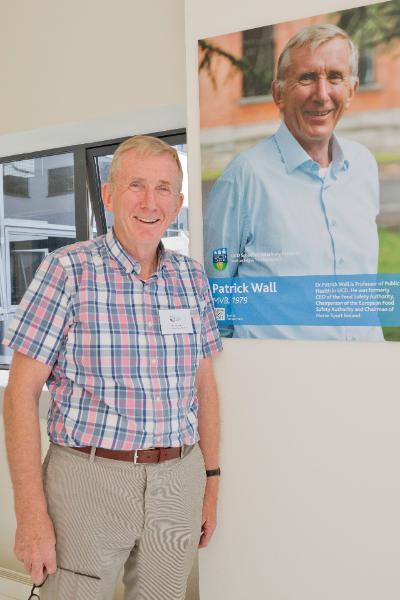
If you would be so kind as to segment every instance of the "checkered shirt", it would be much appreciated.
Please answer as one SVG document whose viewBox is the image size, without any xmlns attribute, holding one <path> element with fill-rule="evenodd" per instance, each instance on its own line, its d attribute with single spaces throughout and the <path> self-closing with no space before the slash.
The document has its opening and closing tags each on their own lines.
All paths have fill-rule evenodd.
<svg viewBox="0 0 400 600">
<path fill-rule="evenodd" d="M 195 376 L 200 359 L 222 350 L 208 283 L 201 265 L 190 258 L 162 249 L 156 274 L 144 282 L 139 279 L 140 264 L 128 255 L 110 230 L 105 236 L 59 249 L 45 258 L 23 298 L 3 342 L 11 348 L 53 367 L 47 385 L 52 399 L 48 415 L 48 434 L 53 443 L 69 446 L 94 446 L 124 450 L 146 448 L 191 445 L 198 440 Z M 159 310 L 178 308 L 189 309 L 193 328 L 193 333 L 162 334 Z"/>
</svg>

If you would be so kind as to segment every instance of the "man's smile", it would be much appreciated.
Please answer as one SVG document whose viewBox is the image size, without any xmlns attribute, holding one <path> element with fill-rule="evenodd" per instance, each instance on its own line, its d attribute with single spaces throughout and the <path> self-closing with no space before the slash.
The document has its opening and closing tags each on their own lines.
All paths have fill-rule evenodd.
<svg viewBox="0 0 400 600">
<path fill-rule="evenodd" d="M 334 112 L 335 109 L 331 109 L 323 111 L 307 110 L 305 112 L 306 115 L 309 116 L 318 117 L 322 117 L 326 116 L 331 113 Z"/>
<path fill-rule="evenodd" d="M 142 223 L 149 224 L 153 224 L 159 221 L 160 220 L 159 218 L 153 219 L 146 218 L 135 216 L 134 218 L 140 222 Z"/>
</svg>

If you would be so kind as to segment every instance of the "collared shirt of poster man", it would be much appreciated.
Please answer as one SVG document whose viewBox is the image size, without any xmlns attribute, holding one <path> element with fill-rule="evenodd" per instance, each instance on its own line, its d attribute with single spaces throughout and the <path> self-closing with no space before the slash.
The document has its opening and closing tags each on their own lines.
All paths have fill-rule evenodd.
<svg viewBox="0 0 400 600">
<path fill-rule="evenodd" d="M 274 100 L 280 111 L 283 122 L 275 134 L 238 155 L 227 167 L 210 192 L 205 217 L 205 262 L 208 275 L 213 278 L 240 277 L 245 278 L 274 276 L 364 274 L 377 272 L 378 248 L 376 217 L 379 211 L 379 185 L 376 161 L 363 145 L 335 136 L 334 129 L 353 99 L 358 86 L 358 51 L 345 31 L 333 25 L 323 24 L 305 27 L 290 39 L 280 55 L 272 88 Z M 240 325 L 221 329 L 224 336 L 307 339 L 382 340 L 380 327 L 308 326 L 286 324 L 282 318 L 280 324 L 264 326 Z M 213 264 L 213 253 L 217 247 L 226 249 L 227 263 L 225 270 L 217 270 Z"/>
</svg>

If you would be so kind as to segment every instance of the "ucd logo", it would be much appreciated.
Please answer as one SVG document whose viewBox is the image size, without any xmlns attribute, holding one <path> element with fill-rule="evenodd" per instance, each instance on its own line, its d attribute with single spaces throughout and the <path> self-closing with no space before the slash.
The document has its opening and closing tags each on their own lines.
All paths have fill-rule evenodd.
<svg viewBox="0 0 400 600">
<path fill-rule="evenodd" d="M 223 271 L 226 267 L 228 263 L 227 250 L 227 248 L 218 248 L 214 250 L 213 251 L 213 265 L 215 269 L 219 271 Z"/>
</svg>

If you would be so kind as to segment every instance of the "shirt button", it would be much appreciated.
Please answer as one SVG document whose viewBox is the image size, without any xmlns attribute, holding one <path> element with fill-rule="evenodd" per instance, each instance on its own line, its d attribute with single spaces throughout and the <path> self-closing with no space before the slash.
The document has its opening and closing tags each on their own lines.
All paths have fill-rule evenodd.
<svg viewBox="0 0 400 600">
<path fill-rule="evenodd" d="M 156 359 L 152 359 L 151 363 L 152 361 L 152 364 L 156 364 L 157 362 L 157 360 Z"/>
<path fill-rule="evenodd" d="M 334 227 L 336 226 L 337 222 L 335 219 L 332 219 L 331 222 L 331 226 Z"/>
</svg>

